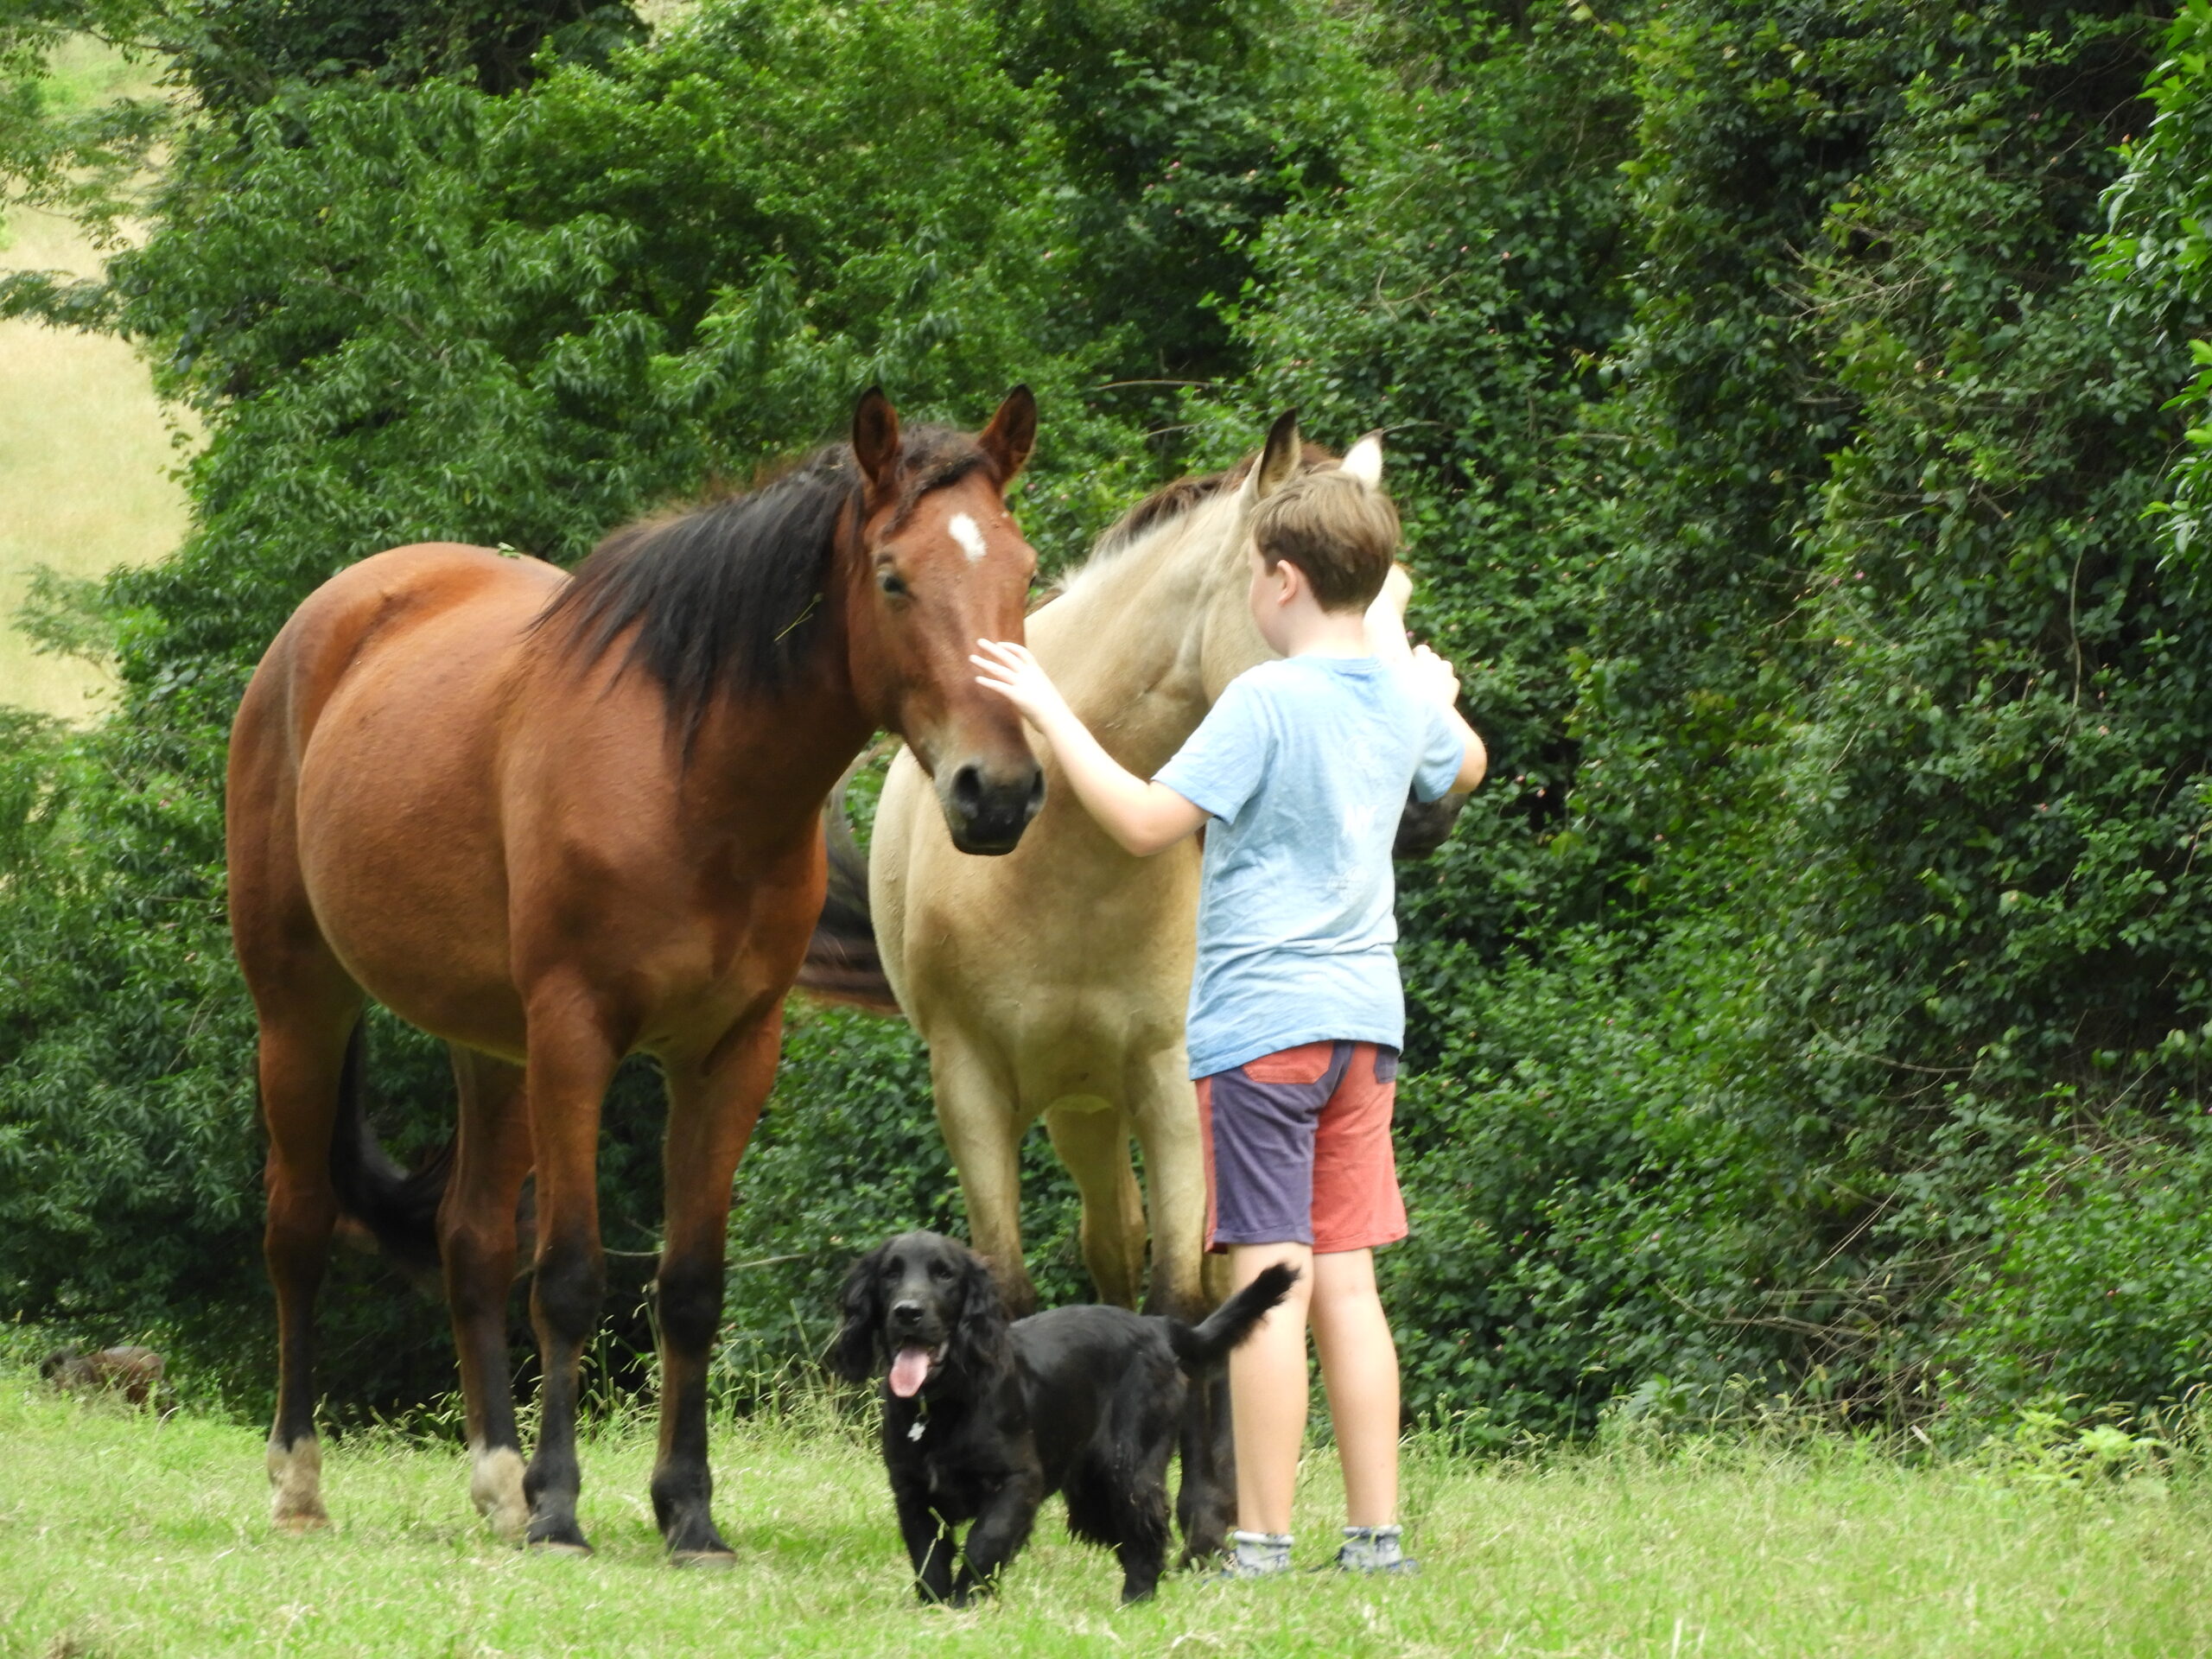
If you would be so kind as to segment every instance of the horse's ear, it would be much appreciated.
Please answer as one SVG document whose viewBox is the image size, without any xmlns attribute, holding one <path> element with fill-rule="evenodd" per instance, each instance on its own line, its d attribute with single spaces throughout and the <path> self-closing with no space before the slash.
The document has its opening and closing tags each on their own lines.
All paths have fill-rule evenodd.
<svg viewBox="0 0 2212 1659">
<path fill-rule="evenodd" d="M 899 425 L 896 412 L 880 385 L 870 388 L 859 400 L 854 414 L 851 441 L 856 461 L 871 486 L 879 492 L 888 486 L 896 468 L 899 449 Z"/>
<path fill-rule="evenodd" d="M 1370 488 L 1379 487 L 1382 480 L 1382 434 L 1376 430 L 1362 436 L 1344 456 L 1341 464 L 1344 471 L 1356 477 Z"/>
<path fill-rule="evenodd" d="M 1029 387 L 1022 384 L 1009 392 L 979 438 L 980 446 L 990 458 L 1001 490 L 1020 474 L 1033 449 L 1038 427 L 1037 403 Z"/>
<path fill-rule="evenodd" d="M 1302 444 L 1297 417 L 1298 411 L 1294 408 L 1282 413 L 1269 429 L 1259 459 L 1247 474 L 1240 493 L 1247 507 L 1273 493 L 1294 475 L 1301 461 Z"/>
</svg>

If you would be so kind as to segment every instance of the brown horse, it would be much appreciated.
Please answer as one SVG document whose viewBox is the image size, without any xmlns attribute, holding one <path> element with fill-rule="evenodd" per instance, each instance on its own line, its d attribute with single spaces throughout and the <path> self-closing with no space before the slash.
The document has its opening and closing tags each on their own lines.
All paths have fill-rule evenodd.
<svg viewBox="0 0 2212 1659">
<path fill-rule="evenodd" d="M 267 1459 L 280 1526 L 324 1522 L 313 1415 L 312 1305 L 340 1215 L 364 1224 L 401 1258 L 441 1262 L 459 1351 L 475 1501 L 499 1530 L 555 1549 L 582 1550 L 575 1431 L 580 1352 L 599 1319 L 604 1284 L 594 1167 L 603 1093 L 620 1060 L 639 1050 L 658 1056 L 668 1084 L 665 1237 L 656 1282 L 663 1397 L 652 1500 L 667 1548 L 678 1561 L 732 1560 L 710 1517 L 705 1389 L 709 1349 L 719 1324 L 732 1177 L 774 1074 L 783 1006 L 823 899 L 820 807 L 842 772 L 877 728 L 898 732 L 931 771 L 953 840 L 972 854 L 1010 851 L 1042 799 L 1042 777 L 1010 706 L 978 688 L 966 658 L 976 637 L 1018 638 L 1034 558 L 1002 499 L 1033 444 L 1036 406 L 1019 388 L 979 435 L 900 426 L 880 391 L 859 401 L 851 436 L 751 494 L 612 534 L 576 572 L 456 544 L 407 546 L 359 562 L 312 594 L 278 635 L 246 690 L 233 731 L 228 779 L 230 909 L 236 948 L 259 1016 L 258 1082 L 268 1135 L 266 1260 L 278 1301 L 281 1386 Z M 359 1024 L 366 996 L 448 1042 L 460 1091 L 450 1165 L 404 1178 L 369 1141 L 359 1103 Z M 519 1192 L 534 1171 L 537 1217 L 531 1312 L 543 1368 L 539 1444 L 525 1472 L 508 1383 L 504 1315 L 516 1262 Z"/>
</svg>

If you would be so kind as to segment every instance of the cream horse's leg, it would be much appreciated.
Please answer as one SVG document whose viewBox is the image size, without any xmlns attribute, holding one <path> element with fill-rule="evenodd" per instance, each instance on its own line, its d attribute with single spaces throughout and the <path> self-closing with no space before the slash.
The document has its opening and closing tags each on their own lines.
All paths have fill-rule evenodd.
<svg viewBox="0 0 2212 1659">
<path fill-rule="evenodd" d="M 1185 1053 L 1179 1045 L 1134 1066 L 1130 1086 L 1131 1116 L 1144 1156 L 1149 1196 L 1152 1243 L 1151 1281 L 1146 1305 L 1147 1311 L 1196 1321 L 1221 1298 L 1210 1293 L 1204 1278 L 1205 1196 L 1205 1167 L 1194 1085 L 1187 1079 Z"/>
<path fill-rule="evenodd" d="M 1036 1311 L 1037 1295 L 1025 1267 L 1020 1219 L 1019 1146 L 1029 1121 L 1021 1116 L 1012 1083 L 963 1033 L 948 1029 L 930 1033 L 931 1074 L 938 1121 L 962 1185 L 968 1214 L 970 1246 L 990 1261 L 1010 1318 L 1019 1319 Z"/>
<path fill-rule="evenodd" d="M 1077 1185 L 1081 1201 L 1080 1249 L 1099 1300 L 1132 1309 L 1136 1306 L 1142 1282 L 1145 1251 L 1145 1211 L 1129 1154 L 1129 1122 L 1122 1111 L 1096 1098 L 1071 1098 L 1055 1103 L 1044 1116 L 1054 1148 Z"/>
<path fill-rule="evenodd" d="M 1153 1260 L 1147 1311 L 1195 1320 L 1222 1300 L 1227 1287 L 1227 1256 L 1208 1257 L 1205 1252 L 1205 1185 L 1204 1157 L 1194 1086 L 1186 1077 L 1185 1054 L 1179 1045 L 1137 1064 L 1130 1082 L 1132 1115 L 1144 1154 L 1151 1205 Z M 1234 1515 L 1235 1463 L 1224 1376 L 1196 1382 L 1189 1391 L 1179 1437 L 1182 1471 L 1176 1510 L 1185 1541 L 1185 1565 L 1205 1562 L 1223 1548 Z"/>
</svg>

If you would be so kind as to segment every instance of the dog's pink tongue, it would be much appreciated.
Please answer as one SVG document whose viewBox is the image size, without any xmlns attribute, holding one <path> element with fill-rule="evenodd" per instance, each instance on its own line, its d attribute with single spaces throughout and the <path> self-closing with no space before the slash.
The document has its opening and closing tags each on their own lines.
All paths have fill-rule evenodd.
<svg viewBox="0 0 2212 1659">
<path fill-rule="evenodd" d="M 924 1384 L 931 1364 L 931 1353 L 925 1346 L 910 1344 L 901 1348 L 893 1359 L 888 1376 L 889 1385 L 893 1394 L 903 1398 L 913 1396 Z"/>
</svg>

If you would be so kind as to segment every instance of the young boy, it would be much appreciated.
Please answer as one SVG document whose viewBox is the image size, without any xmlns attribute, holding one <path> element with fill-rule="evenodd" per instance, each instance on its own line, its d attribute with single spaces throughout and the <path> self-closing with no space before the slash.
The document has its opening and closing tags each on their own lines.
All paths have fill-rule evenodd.
<svg viewBox="0 0 2212 1659">
<path fill-rule="evenodd" d="M 1392 571 L 1400 525 L 1389 499 L 1351 469 L 1299 475 L 1262 502 L 1254 514 L 1249 607 L 1262 636 L 1281 655 L 1233 680 L 1187 744 L 1147 783 L 1108 757 L 1022 645 L 980 640 L 979 681 L 1005 694 L 1051 746 L 1084 806 L 1128 851 L 1149 856 L 1207 825 L 1187 1042 L 1210 1156 L 1209 1248 L 1228 1249 L 1238 1288 L 1276 1260 L 1302 1270 L 1295 1291 L 1230 1358 L 1238 1522 L 1229 1575 L 1256 1578 L 1289 1570 L 1293 1493 L 1308 1401 L 1305 1327 L 1312 1321 L 1343 1466 L 1349 1515 L 1338 1566 L 1363 1571 L 1410 1571 L 1396 1525 L 1399 1381 L 1395 1351 L 1376 1287 L 1371 1251 L 1407 1233 L 1389 1134 L 1404 1012 L 1396 963 L 1391 845 L 1409 786 L 1426 801 L 1477 785 L 1487 764 L 1482 742 L 1454 709 L 1459 684 L 1449 666 L 1424 647 L 1408 656 L 1395 620 L 1370 637 L 1366 613 Z"/>
</svg>

